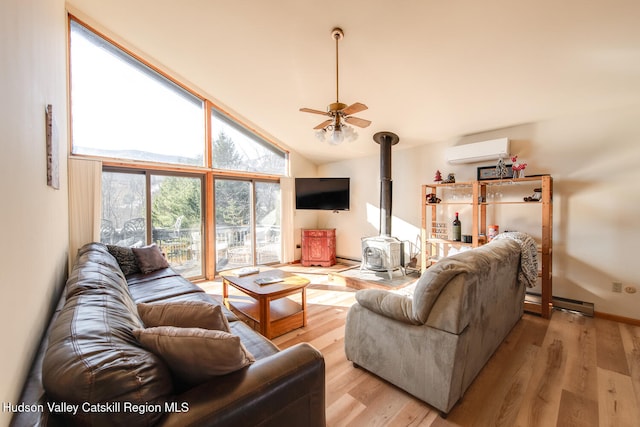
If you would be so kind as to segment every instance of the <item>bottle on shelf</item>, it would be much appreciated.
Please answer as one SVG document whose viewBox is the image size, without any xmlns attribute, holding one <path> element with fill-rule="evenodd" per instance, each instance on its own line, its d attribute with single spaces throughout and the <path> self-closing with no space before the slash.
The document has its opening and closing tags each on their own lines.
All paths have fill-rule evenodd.
<svg viewBox="0 0 640 427">
<path fill-rule="evenodd" d="M 459 214 L 457 211 L 455 214 L 455 218 L 453 222 L 453 240 L 456 241 L 461 241 L 461 222 L 459 219 Z"/>
</svg>

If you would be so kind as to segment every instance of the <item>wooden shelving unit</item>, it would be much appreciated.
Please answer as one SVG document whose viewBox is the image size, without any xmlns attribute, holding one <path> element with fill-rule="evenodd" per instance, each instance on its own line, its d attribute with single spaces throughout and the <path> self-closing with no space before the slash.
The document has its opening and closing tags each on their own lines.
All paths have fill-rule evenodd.
<svg viewBox="0 0 640 427">
<path fill-rule="evenodd" d="M 552 206 L 553 180 L 551 176 L 543 176 L 498 180 L 475 181 L 440 184 L 427 184 L 422 186 L 422 218 L 421 241 L 422 245 L 421 260 L 422 271 L 427 268 L 442 257 L 447 256 L 451 248 L 459 249 L 464 246 L 477 247 L 485 243 L 487 234 L 487 209 L 492 207 L 521 205 L 538 206 L 541 210 L 540 217 L 541 237 L 538 243 L 541 286 L 541 295 L 525 299 L 525 310 L 539 314 L 545 318 L 549 318 L 552 310 L 552 240 L 553 210 Z M 471 209 L 471 231 L 472 241 L 468 243 L 453 241 L 443 237 L 442 227 L 436 227 L 437 224 L 450 222 L 451 218 L 438 218 L 438 209 L 444 207 L 456 209 Z M 541 200 L 532 202 L 521 200 L 505 200 L 489 197 L 503 185 L 511 185 L 518 186 L 525 190 L 533 186 L 541 188 Z M 435 194 L 441 201 L 437 203 L 428 203 L 427 198 L 428 194 Z M 462 192 L 460 197 L 451 198 L 450 192 Z"/>
</svg>

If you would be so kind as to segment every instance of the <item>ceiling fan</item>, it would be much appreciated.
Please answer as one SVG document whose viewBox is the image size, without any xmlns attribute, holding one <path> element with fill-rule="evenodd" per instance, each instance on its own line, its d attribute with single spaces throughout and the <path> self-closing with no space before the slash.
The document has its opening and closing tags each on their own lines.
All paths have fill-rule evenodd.
<svg viewBox="0 0 640 427">
<path fill-rule="evenodd" d="M 313 128 L 318 131 L 317 135 L 323 140 L 328 137 L 331 144 L 340 144 L 344 139 L 353 140 L 357 138 L 357 134 L 348 124 L 364 128 L 370 125 L 371 121 L 352 116 L 354 114 L 366 110 L 368 107 L 364 104 L 359 102 L 349 105 L 339 102 L 339 67 L 338 42 L 345 36 L 341 28 L 334 28 L 331 34 L 336 46 L 336 102 L 329 104 L 326 111 L 307 108 L 300 108 L 300 111 L 331 117 Z"/>
</svg>

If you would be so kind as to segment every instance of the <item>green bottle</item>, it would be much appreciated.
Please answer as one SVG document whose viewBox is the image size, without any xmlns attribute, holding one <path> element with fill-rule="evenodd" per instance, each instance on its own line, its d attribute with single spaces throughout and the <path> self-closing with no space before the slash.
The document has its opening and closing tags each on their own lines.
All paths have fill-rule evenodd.
<svg viewBox="0 0 640 427">
<path fill-rule="evenodd" d="M 458 212 L 455 213 L 455 218 L 453 222 L 453 240 L 456 241 L 461 241 L 461 223 L 459 219 Z"/>
</svg>

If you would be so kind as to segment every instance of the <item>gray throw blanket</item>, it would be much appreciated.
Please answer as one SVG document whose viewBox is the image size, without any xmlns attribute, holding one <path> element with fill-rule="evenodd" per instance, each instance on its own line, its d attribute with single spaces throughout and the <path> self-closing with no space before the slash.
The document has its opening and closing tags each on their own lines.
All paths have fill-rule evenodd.
<svg viewBox="0 0 640 427">
<path fill-rule="evenodd" d="M 538 275 L 538 265 L 537 246 L 535 241 L 532 237 L 525 233 L 519 232 L 503 232 L 494 237 L 492 241 L 502 239 L 510 239 L 515 241 L 520 245 L 521 249 L 520 271 L 519 272 L 518 278 L 521 283 L 530 288 L 535 287 Z"/>
</svg>

